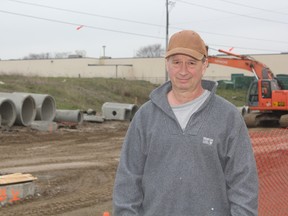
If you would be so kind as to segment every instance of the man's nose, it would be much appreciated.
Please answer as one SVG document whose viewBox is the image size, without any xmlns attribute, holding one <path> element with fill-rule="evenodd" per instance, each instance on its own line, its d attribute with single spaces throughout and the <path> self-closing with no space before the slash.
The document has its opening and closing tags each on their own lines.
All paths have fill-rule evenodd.
<svg viewBox="0 0 288 216">
<path fill-rule="evenodd" d="M 188 67 L 186 63 L 184 63 L 184 65 L 183 63 L 180 71 L 181 72 L 179 73 L 184 75 L 188 73 Z"/>
</svg>

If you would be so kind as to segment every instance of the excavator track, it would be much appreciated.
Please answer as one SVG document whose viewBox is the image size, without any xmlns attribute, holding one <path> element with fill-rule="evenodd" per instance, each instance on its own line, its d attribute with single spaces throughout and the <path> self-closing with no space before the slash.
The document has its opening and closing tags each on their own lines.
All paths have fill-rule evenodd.
<svg viewBox="0 0 288 216">
<path fill-rule="evenodd" d="M 254 112 L 250 113 L 246 113 L 243 117 L 247 127 L 249 128 L 252 127 L 268 127 L 275 126 L 288 127 L 288 113 L 287 115 L 283 115 L 283 118 L 281 122 L 280 117 L 280 116 L 274 113 L 273 113 Z M 282 121 L 282 125 L 281 123 Z"/>
<path fill-rule="evenodd" d="M 281 127 L 286 128 L 288 127 L 288 114 L 284 114 L 286 115 L 282 115 L 280 118 L 279 123 Z"/>
<path fill-rule="evenodd" d="M 245 113 L 243 117 L 247 127 L 249 128 L 252 127 L 257 127 L 259 124 L 259 120 L 258 122 L 257 115 L 258 117 L 259 113 Z"/>
</svg>

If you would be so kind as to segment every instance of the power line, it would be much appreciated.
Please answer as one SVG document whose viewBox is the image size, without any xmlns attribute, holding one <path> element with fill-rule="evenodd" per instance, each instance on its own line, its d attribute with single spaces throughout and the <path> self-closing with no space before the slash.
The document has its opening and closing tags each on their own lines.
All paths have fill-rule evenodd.
<svg viewBox="0 0 288 216">
<path fill-rule="evenodd" d="M 92 13 L 84 12 L 73 10 L 55 7 L 39 4 L 33 3 L 17 0 L 6 0 L 9 1 L 14 2 L 22 4 L 30 5 L 39 7 L 46 8 L 73 13 L 85 15 L 98 17 L 120 21 L 128 22 L 146 25 L 158 27 L 163 27 L 163 25 L 138 21 L 126 19 L 121 18 L 117 17 L 106 16 Z M 175 0 L 177 1 L 185 4 L 192 5 L 205 8 L 208 9 L 236 15 L 245 17 L 253 19 L 256 19 L 264 21 L 273 22 L 284 24 L 288 24 L 288 22 L 285 22 L 256 17 L 248 15 L 241 14 L 235 13 L 229 11 L 217 9 L 210 7 L 205 6 L 181 0 Z M 228 3 L 256 9 L 275 13 L 280 13 L 282 12 L 271 11 L 273 10 L 263 9 L 247 5 L 233 2 L 225 0 L 218 0 L 221 1 L 226 2 Z M 282 13 L 286 15 L 288 14 L 288 13 Z"/>
<path fill-rule="evenodd" d="M 217 11 L 219 12 L 231 14 L 236 15 L 247 18 L 261 20 L 261 21 L 265 21 L 274 23 L 283 24 L 287 25 L 288 23 L 288 22 L 273 20 L 265 18 L 261 18 L 249 15 L 247 15 L 236 13 L 233 12 L 220 9 L 217 9 L 210 7 L 198 4 L 185 1 L 181 0 L 177 0 L 177 2 L 180 2 L 185 4 L 192 5 L 199 7 L 205 8 L 211 10 Z"/>
<path fill-rule="evenodd" d="M 45 18 L 29 15 L 12 12 L 8 11 L 0 10 L 0 13 L 2 13 L 19 16 L 30 18 L 47 21 L 57 23 L 75 26 L 80 26 L 83 24 L 69 22 L 65 21 L 58 20 L 54 19 Z M 85 28 L 89 28 L 94 29 L 106 31 L 118 33 L 131 35 L 144 37 L 160 39 L 162 40 L 165 38 L 163 37 L 162 37 L 150 35 L 135 33 L 128 32 L 115 30 L 99 27 L 85 25 L 84 24 Z M 233 47 L 243 49 L 253 50 L 262 51 L 283 52 L 282 51 L 276 50 L 263 49 L 253 48 L 249 48 L 237 47 L 233 46 Z M 220 45 L 218 46 L 227 47 L 231 47 L 231 44 L 230 46 L 226 45 Z M 215 33 L 210 33 L 210 34 L 214 34 Z M 209 34 L 209 32 L 205 32 L 207 33 Z M 214 45 L 215 47 L 215 44 Z"/>
<path fill-rule="evenodd" d="M 226 47 L 231 48 L 231 47 L 244 50 L 252 50 L 263 51 L 261 52 L 265 51 L 274 52 L 278 53 L 282 51 L 277 50 L 269 49 L 250 48 L 237 46 L 229 46 L 221 44 L 209 44 L 209 49 L 215 50 L 219 50 L 211 47 L 213 46 L 218 47 Z"/>
<path fill-rule="evenodd" d="M 79 11 L 66 9 L 55 7 L 51 7 L 51 6 L 33 3 L 26 2 L 17 0 L 6 0 L 9 1 L 14 2 L 22 4 L 32 5 L 33 6 L 45 8 L 73 13 L 85 15 L 98 17 L 115 20 L 120 21 L 128 22 L 133 23 L 146 25 L 159 27 L 163 28 L 165 27 L 164 25 L 160 25 L 144 22 L 132 20 L 124 19 L 115 17 L 107 16 L 96 14 Z M 231 37 L 236 38 L 234 37 L 245 39 L 250 39 L 254 40 L 281 43 L 288 43 L 288 42 L 284 41 L 279 41 L 263 39 L 256 38 L 252 38 L 241 36 L 222 34 L 210 32 L 204 32 L 207 34 L 213 34 L 222 36 Z M 188 4 L 194 4 L 189 2 L 189 3 L 184 1 L 178 0 L 178 1 L 183 3 L 184 2 Z M 170 28 L 177 29 L 181 29 L 181 28 L 170 26 L 169 25 Z M 221 1 L 228 2 L 232 4 L 232 2 L 225 0 L 219 0 Z M 240 5 L 245 6 L 242 4 L 237 4 Z M 169 2 L 168 2 L 169 4 L 171 3 Z M 199 6 L 201 5 L 196 5 Z M 249 7 L 251 6 L 246 6 Z M 255 8 L 258 9 L 260 8 Z M 213 9 L 216 10 L 218 9 Z M 266 9 L 261 9 L 264 10 Z M 167 30 L 167 25 L 166 28 Z"/>
<path fill-rule="evenodd" d="M 288 41 L 278 41 L 266 39 L 262 39 L 250 37 L 241 36 L 237 36 L 229 34 L 225 34 L 212 32 L 203 31 L 199 30 L 200 33 L 215 35 L 217 35 L 227 37 L 231 37 L 235 38 L 235 37 L 243 39 L 255 40 L 259 41 L 272 42 L 279 43 L 283 43 L 288 44 Z"/>
<path fill-rule="evenodd" d="M 41 20 L 43 20 L 56 23 L 66 24 L 70 25 L 77 26 L 77 27 L 82 25 L 82 24 L 69 22 L 65 21 L 57 20 L 56 19 L 44 18 L 36 16 L 29 15 L 12 12 L 1 10 L 0 11 L 2 13 L 3 13 L 20 16 L 36 19 Z M 99 27 L 91 26 L 87 25 L 83 25 L 86 28 L 88 28 L 100 30 L 112 32 L 126 34 L 138 36 L 153 38 L 160 39 L 165 39 L 162 37 L 154 36 L 150 35 L 135 33 L 127 32 L 123 31 L 115 30 Z"/>
<path fill-rule="evenodd" d="M 6 0 L 9 1 L 14 2 L 22 4 L 30 5 L 39 7 L 51 9 L 55 10 L 68 12 L 78 14 L 90 16 L 99 17 L 107 19 L 111 19 L 114 20 L 127 22 L 139 24 L 152 26 L 159 27 L 165 27 L 162 25 L 155 24 L 153 23 L 149 23 L 138 21 L 126 19 L 121 18 L 117 17 L 106 16 L 92 13 L 85 12 L 73 10 L 61 8 L 49 6 L 48 5 L 44 5 L 33 3 L 26 2 L 17 0 Z"/>
<path fill-rule="evenodd" d="M 39 4 L 26 2 L 25 1 L 15 0 L 6 0 L 9 1 L 14 2 L 22 4 L 30 5 L 39 7 L 51 9 L 73 13 L 85 15 L 98 17 L 115 20 L 120 21 L 128 22 L 133 23 L 146 25 L 159 27 L 168 29 L 167 28 L 167 26 L 155 24 L 144 22 L 126 19 L 119 18 L 115 17 L 107 16 L 91 13 L 61 8 L 57 7 L 53 7 L 46 5 Z M 203 33 L 210 34 L 236 38 L 249 39 L 260 41 L 274 42 L 277 43 L 288 43 L 288 42 L 284 41 L 279 41 L 263 39 L 256 38 L 252 38 L 241 36 L 224 34 L 209 32 L 205 32 Z M 174 27 L 176 26 L 170 26 L 169 24 L 169 28 L 180 30 L 182 30 L 182 28 Z M 177 0 L 179 2 L 194 5 L 193 3 Z M 136 33 L 132 33 L 130 34 L 134 34 Z M 169 2 L 168 2 L 169 4 L 171 3 Z M 221 0 L 224 1 L 226 0 Z M 110 30 L 113 31 L 115 30 Z"/>
<path fill-rule="evenodd" d="M 88 28 L 106 31 L 118 33 L 126 34 L 145 37 L 160 39 L 164 39 L 164 37 L 155 36 L 151 35 L 135 33 L 123 31 L 121 31 L 99 27 L 92 26 L 75 23 L 69 22 L 53 19 L 38 17 L 30 15 L 23 14 L 12 12 L 1 10 L 0 11 L 2 13 L 3 13 L 20 16 L 36 19 L 48 21 L 58 23 L 71 25 L 76 26 L 84 25 L 87 29 Z M 233 35 L 222 34 L 210 32 L 198 31 L 200 32 L 208 34 L 217 35 L 236 38 L 248 39 L 265 41 L 269 42 L 284 43 L 288 43 L 288 42 L 282 41 L 276 41 L 263 39 L 246 37 Z M 58 8 L 56 9 L 59 10 L 63 10 L 68 12 L 79 13 L 85 15 L 107 17 L 108 19 L 108 16 L 104 16 L 82 12 L 69 10 Z M 138 24 L 142 24 L 149 25 L 151 24 L 147 23 L 118 18 L 109 17 L 109 18 L 114 19 L 130 22 L 135 22 Z M 266 51 L 281 52 L 281 51 L 272 50 L 268 50 L 253 48 L 240 48 L 242 49 L 246 49 L 262 51 Z M 41 6 L 42 7 L 46 7 L 51 9 L 55 9 L 57 8 L 53 7 L 41 5 Z M 10 1 L 15 2 L 20 3 L 18 2 L 24 3 L 22 2 L 24 1 L 12 0 L 7 0 Z M 24 2 L 30 5 L 35 5 L 40 6 L 40 5 Z M 182 30 L 183 29 L 175 27 L 169 27 L 171 28 L 176 29 L 180 29 Z M 164 26 L 160 25 L 155 25 L 158 27 L 163 27 L 164 29 Z"/>
<path fill-rule="evenodd" d="M 251 6 L 253 5 L 248 5 L 234 2 L 227 0 L 217 0 L 220 1 L 225 2 L 227 3 L 236 5 L 244 7 L 249 8 L 255 9 L 267 12 L 279 14 L 288 15 L 288 13 L 277 11 L 267 9 Z"/>
</svg>

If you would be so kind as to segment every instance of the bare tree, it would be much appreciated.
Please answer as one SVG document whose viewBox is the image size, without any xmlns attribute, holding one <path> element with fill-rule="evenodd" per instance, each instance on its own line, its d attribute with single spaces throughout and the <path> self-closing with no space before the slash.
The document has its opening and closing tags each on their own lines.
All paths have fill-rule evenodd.
<svg viewBox="0 0 288 216">
<path fill-rule="evenodd" d="M 153 44 L 155 45 L 150 45 L 140 48 L 136 53 L 136 57 L 152 58 L 153 57 L 160 57 L 164 56 L 164 50 L 161 45 L 162 44 Z"/>
<path fill-rule="evenodd" d="M 68 56 L 72 53 L 70 52 L 58 52 L 54 54 L 55 58 L 64 59 L 64 58 L 68 58 Z"/>
<path fill-rule="evenodd" d="M 27 56 L 23 57 L 24 60 L 28 60 L 43 59 L 49 59 L 53 58 L 62 59 L 68 58 L 72 55 L 73 56 L 82 57 L 86 57 L 86 51 L 84 50 L 75 50 L 75 54 L 72 54 L 72 52 L 56 52 L 53 54 L 46 52 L 47 53 L 43 53 L 35 54 L 37 53 L 32 53 Z"/>
<path fill-rule="evenodd" d="M 51 53 L 42 53 L 38 54 L 33 53 L 29 54 L 30 55 L 24 57 L 23 59 L 27 60 L 28 59 L 47 59 L 52 58 L 50 54 Z"/>
<path fill-rule="evenodd" d="M 75 54 L 83 57 L 86 57 L 86 51 L 84 50 L 75 50 Z"/>
</svg>

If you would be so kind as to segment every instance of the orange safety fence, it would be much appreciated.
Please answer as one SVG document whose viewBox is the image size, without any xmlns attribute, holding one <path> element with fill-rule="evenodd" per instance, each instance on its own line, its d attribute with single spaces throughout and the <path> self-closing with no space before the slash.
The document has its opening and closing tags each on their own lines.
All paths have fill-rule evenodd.
<svg viewBox="0 0 288 216">
<path fill-rule="evenodd" d="M 261 129 L 249 130 L 249 132 L 252 143 L 256 161 L 259 178 L 259 216 L 288 216 L 288 129 L 281 129 L 277 128 L 271 129 L 265 128 Z"/>
</svg>

